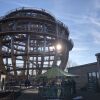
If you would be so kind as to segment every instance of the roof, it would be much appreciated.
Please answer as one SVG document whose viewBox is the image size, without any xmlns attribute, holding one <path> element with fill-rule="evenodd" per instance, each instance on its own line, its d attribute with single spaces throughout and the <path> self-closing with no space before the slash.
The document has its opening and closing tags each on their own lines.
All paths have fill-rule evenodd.
<svg viewBox="0 0 100 100">
<path fill-rule="evenodd" d="M 100 53 L 96 53 L 95 56 L 100 56 Z"/>
<path fill-rule="evenodd" d="M 79 75 L 76 75 L 66 72 L 61 69 L 57 67 L 52 67 L 52 68 L 47 70 L 47 72 L 46 72 L 39 77 L 43 76 L 49 78 L 63 77 L 77 77 Z"/>
<path fill-rule="evenodd" d="M 67 69 L 75 69 L 85 67 L 89 66 L 87 67 L 91 67 L 91 65 L 97 66 L 97 62 L 92 62 L 94 63 L 90 63 L 82 65 L 70 67 Z"/>
</svg>

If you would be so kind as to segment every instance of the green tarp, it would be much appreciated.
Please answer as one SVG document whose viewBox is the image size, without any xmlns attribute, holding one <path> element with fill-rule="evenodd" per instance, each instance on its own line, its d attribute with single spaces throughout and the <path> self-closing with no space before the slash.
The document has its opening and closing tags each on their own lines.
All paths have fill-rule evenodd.
<svg viewBox="0 0 100 100">
<path fill-rule="evenodd" d="M 38 76 L 50 78 L 63 77 L 77 77 L 78 75 L 71 74 L 67 72 L 66 72 L 61 69 L 57 67 L 51 67 L 53 68 L 46 70 L 48 71 Z"/>
</svg>

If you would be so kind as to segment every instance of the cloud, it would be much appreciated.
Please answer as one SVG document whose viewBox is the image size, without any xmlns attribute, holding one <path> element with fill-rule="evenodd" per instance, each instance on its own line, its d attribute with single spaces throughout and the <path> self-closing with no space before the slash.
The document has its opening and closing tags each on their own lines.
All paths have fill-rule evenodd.
<svg viewBox="0 0 100 100">
<path fill-rule="evenodd" d="M 90 18 L 91 23 L 100 27 L 100 20 L 97 18 L 90 17 L 89 20 Z"/>
<path fill-rule="evenodd" d="M 71 24 L 76 24 L 77 25 L 82 24 L 86 24 L 90 23 L 90 21 L 88 15 L 76 15 L 69 13 L 66 14 L 65 12 L 58 13 L 56 12 L 57 17 L 64 22 L 71 22 Z"/>
<path fill-rule="evenodd" d="M 94 41 L 94 43 L 100 45 L 100 32 L 96 30 L 92 33 L 92 34 Z"/>
<path fill-rule="evenodd" d="M 100 7 L 100 0 L 92 0 L 94 1 L 94 5 L 96 9 L 99 9 Z"/>
<path fill-rule="evenodd" d="M 59 1 L 54 0 L 55 2 L 55 6 L 54 10 L 56 15 L 57 15 L 60 20 L 62 20 L 62 21 L 67 23 L 68 22 L 72 22 L 70 23 L 75 25 L 76 23 L 77 25 L 80 24 L 78 25 L 83 24 L 88 24 L 92 23 L 90 24 L 100 26 L 100 21 L 98 17 L 98 15 L 100 12 L 100 0 L 97 0 L 85 1 L 88 2 L 86 6 L 85 4 L 86 8 L 83 13 L 80 13 L 81 12 L 81 8 L 79 11 L 79 14 L 75 11 L 78 9 L 76 9 L 77 7 L 76 6 L 72 8 L 70 8 L 71 1 L 67 1 L 63 0 L 64 1 L 57 0 Z M 84 8 L 82 4 L 80 5 L 82 5 L 82 9 Z M 64 5 L 67 3 L 67 6 Z M 75 9 L 75 10 L 72 9 L 76 8 Z M 76 4 L 75 1 L 74 3 Z M 77 13 L 74 13 L 75 12 Z"/>
<path fill-rule="evenodd" d="M 2 0 L 2 3 L 8 5 L 13 5 L 21 7 L 31 7 L 29 6 L 31 5 L 26 2 L 22 0 L 23 1 L 18 0 L 20 1 L 14 0 L 10 0 L 8 1 Z"/>
<path fill-rule="evenodd" d="M 89 50 L 88 48 L 84 47 L 74 47 L 72 50 L 73 52 L 78 51 L 76 52 L 81 52 Z"/>
<path fill-rule="evenodd" d="M 26 3 L 16 1 L 12 1 L 12 4 L 23 7 L 30 7 L 30 5 Z"/>
</svg>

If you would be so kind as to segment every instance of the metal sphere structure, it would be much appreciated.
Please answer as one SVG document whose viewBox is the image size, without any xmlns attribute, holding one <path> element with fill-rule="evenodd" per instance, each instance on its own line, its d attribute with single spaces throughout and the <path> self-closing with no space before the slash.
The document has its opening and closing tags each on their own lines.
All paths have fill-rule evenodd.
<svg viewBox="0 0 100 100">
<path fill-rule="evenodd" d="M 30 74 L 35 74 L 37 75 L 42 73 L 44 71 L 42 70 L 46 70 L 49 68 L 57 65 L 61 68 L 64 69 L 66 66 L 68 60 L 69 52 L 73 47 L 73 43 L 72 42 L 70 38 L 69 40 L 69 32 L 67 27 L 61 22 L 57 20 L 54 16 L 43 9 L 22 8 L 21 8 L 9 12 L 8 14 L 2 17 L 1 16 L 0 23 L 0 71 L 4 72 L 5 73 L 13 73 L 15 77 L 16 76 L 19 74 L 26 76 L 27 76 Z M 59 45 L 58 47 L 56 46 Z"/>
</svg>

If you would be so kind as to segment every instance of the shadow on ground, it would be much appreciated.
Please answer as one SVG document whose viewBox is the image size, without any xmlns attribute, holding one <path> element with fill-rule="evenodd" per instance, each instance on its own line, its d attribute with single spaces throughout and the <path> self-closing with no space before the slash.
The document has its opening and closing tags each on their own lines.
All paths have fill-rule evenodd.
<svg viewBox="0 0 100 100">
<path fill-rule="evenodd" d="M 93 92 L 89 92 L 85 91 L 83 92 L 79 92 L 75 95 L 73 96 L 75 97 L 79 96 L 83 98 L 84 99 L 77 99 L 80 100 L 100 100 L 100 93 Z"/>
</svg>

